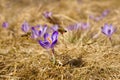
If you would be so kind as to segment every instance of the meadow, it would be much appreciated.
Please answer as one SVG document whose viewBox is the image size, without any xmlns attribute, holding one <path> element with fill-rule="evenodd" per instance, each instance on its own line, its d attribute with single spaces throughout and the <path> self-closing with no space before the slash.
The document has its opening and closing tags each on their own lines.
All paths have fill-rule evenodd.
<svg viewBox="0 0 120 80">
<path fill-rule="evenodd" d="M 120 0 L 0 0 L 0 80 L 120 80 Z"/>
</svg>

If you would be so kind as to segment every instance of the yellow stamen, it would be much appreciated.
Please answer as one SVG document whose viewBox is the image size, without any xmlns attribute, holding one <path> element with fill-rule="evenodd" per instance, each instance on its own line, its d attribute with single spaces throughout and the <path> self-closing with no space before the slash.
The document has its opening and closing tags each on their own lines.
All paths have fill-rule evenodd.
<svg viewBox="0 0 120 80">
<path fill-rule="evenodd" d="M 52 44 L 52 40 L 48 37 L 47 39 L 50 43 L 51 44 Z"/>
</svg>

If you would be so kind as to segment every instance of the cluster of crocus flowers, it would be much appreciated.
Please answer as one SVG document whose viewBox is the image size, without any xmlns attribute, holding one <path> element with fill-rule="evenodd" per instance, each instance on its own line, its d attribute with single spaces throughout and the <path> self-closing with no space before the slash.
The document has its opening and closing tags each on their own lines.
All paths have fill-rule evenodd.
<svg viewBox="0 0 120 80">
<path fill-rule="evenodd" d="M 82 23 L 78 23 L 71 25 L 70 25 L 66 28 L 69 32 L 70 31 L 83 30 L 87 30 L 90 26 L 90 24 L 89 23 L 81 22 Z"/>
<path fill-rule="evenodd" d="M 63 34 L 65 32 L 67 31 L 65 30 L 72 31 L 76 31 L 75 33 L 80 31 L 78 30 L 81 30 L 80 33 L 83 31 L 87 30 L 88 28 L 89 30 L 90 24 L 91 23 L 83 22 L 77 23 L 70 25 L 67 27 L 65 28 L 67 29 L 61 28 L 61 26 L 53 16 L 52 12 L 46 12 L 42 15 L 44 15 L 44 17 L 51 21 L 51 24 L 55 24 L 50 28 L 49 29 L 48 25 L 44 24 L 46 25 L 42 25 L 30 26 L 28 22 L 26 21 L 25 20 L 21 26 L 21 29 L 25 34 L 30 33 L 32 39 L 36 40 L 39 44 L 40 46 L 49 51 L 50 50 L 49 54 L 50 53 L 52 53 L 52 59 L 54 64 L 55 62 L 55 57 L 54 48 L 58 41 L 58 38 L 59 32 Z M 108 37 L 111 42 L 111 36 L 115 33 L 116 29 L 112 24 L 108 25 L 109 24 L 103 24 L 105 25 L 101 28 L 101 32 Z M 109 11 L 110 10 L 106 10 L 100 15 L 102 16 L 96 17 L 92 16 L 90 17 L 96 21 L 98 21 L 102 19 L 106 16 L 108 15 Z M 3 22 L 2 26 L 3 28 L 7 28 L 9 27 L 8 22 Z M 80 35 L 82 34 L 77 34 Z M 75 36 L 77 35 L 72 35 Z"/>
<path fill-rule="evenodd" d="M 106 17 L 110 12 L 109 10 L 104 10 L 101 15 L 96 17 L 92 15 L 89 16 L 89 18 L 93 20 L 98 22 L 99 21 Z"/>
<path fill-rule="evenodd" d="M 37 39 L 37 40 L 40 45 L 41 46 L 45 49 L 47 50 L 51 50 L 52 51 L 52 55 L 53 63 L 55 63 L 55 57 L 54 52 L 54 48 L 58 40 L 58 25 L 55 25 L 50 28 L 49 29 L 48 31 L 48 25 L 42 25 L 44 26 L 39 25 L 32 27 L 31 28 L 27 22 L 25 22 L 22 24 L 22 28 L 21 28 L 23 32 L 28 33 L 26 32 L 31 31 L 31 36 L 33 39 Z M 52 34 L 50 37 L 51 32 Z M 45 38 L 44 39 L 44 40 L 41 39 Z"/>
<path fill-rule="evenodd" d="M 113 32 L 114 34 L 116 30 L 115 26 L 114 28 L 112 24 L 108 25 L 109 24 L 104 24 L 104 25 L 101 29 L 103 34 L 105 34 L 110 40 L 111 42 L 111 37 L 113 34 Z"/>
</svg>

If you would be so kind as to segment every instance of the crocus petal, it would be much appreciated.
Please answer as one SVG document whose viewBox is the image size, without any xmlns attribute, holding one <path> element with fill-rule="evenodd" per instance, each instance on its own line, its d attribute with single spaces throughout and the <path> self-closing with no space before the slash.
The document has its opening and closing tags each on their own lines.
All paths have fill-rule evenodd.
<svg viewBox="0 0 120 80">
<path fill-rule="evenodd" d="M 42 34 L 41 32 L 42 37 L 46 32 L 47 30 L 47 25 L 44 25 L 41 30 Z"/>
<path fill-rule="evenodd" d="M 58 31 L 54 31 L 51 37 L 53 43 L 55 40 L 57 40 L 58 36 Z"/>
<path fill-rule="evenodd" d="M 47 28 L 47 25 L 44 25 L 43 30 L 43 32 L 46 32 Z"/>
<path fill-rule="evenodd" d="M 41 37 L 42 32 L 39 30 L 38 32 L 38 36 Z"/>
<path fill-rule="evenodd" d="M 108 35 L 107 31 L 109 27 L 108 28 L 108 24 L 104 24 L 104 26 L 102 28 L 102 33 L 105 33 L 103 34 Z"/>
<path fill-rule="evenodd" d="M 47 39 L 50 35 L 47 33 L 45 33 L 44 36 L 44 40 L 47 41 Z"/>
<path fill-rule="evenodd" d="M 116 30 L 115 26 L 114 28 L 112 24 L 109 25 L 111 26 L 109 26 L 111 30 L 111 33 L 114 33 Z"/>
<path fill-rule="evenodd" d="M 56 39 L 52 42 L 51 47 L 52 48 L 53 48 L 57 42 L 57 39 Z"/>
<path fill-rule="evenodd" d="M 36 28 L 33 27 L 31 28 L 32 32 L 32 38 L 36 38 L 34 39 L 38 38 L 38 32 L 40 32 L 34 29 Z"/>
<path fill-rule="evenodd" d="M 45 41 L 39 40 L 39 43 L 42 47 L 47 49 L 50 48 L 50 43 L 47 41 Z"/>
<path fill-rule="evenodd" d="M 35 39 L 39 37 L 33 32 L 32 31 L 31 38 Z"/>
<path fill-rule="evenodd" d="M 40 25 L 37 25 L 36 28 L 38 30 L 42 30 L 44 28 Z"/>
</svg>

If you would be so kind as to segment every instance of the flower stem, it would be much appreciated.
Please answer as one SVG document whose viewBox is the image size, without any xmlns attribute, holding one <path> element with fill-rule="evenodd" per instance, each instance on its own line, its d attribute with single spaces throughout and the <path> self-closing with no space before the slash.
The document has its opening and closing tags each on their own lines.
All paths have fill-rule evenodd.
<svg viewBox="0 0 120 80">
<path fill-rule="evenodd" d="M 54 51 L 54 47 L 52 50 L 52 56 L 53 64 L 55 64 L 56 60 Z"/>
<path fill-rule="evenodd" d="M 109 38 L 111 45 L 112 46 L 113 46 L 111 37 L 109 37 Z"/>
</svg>

